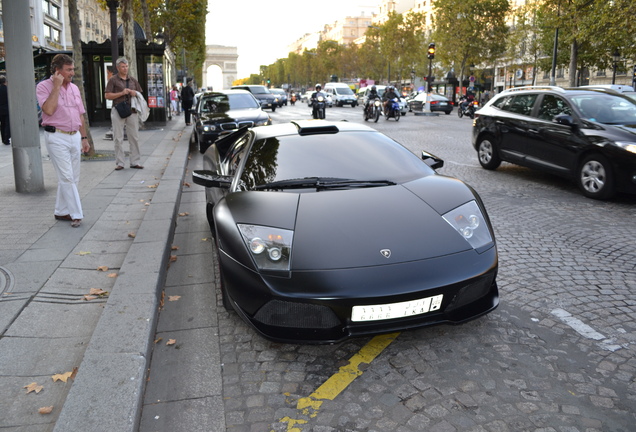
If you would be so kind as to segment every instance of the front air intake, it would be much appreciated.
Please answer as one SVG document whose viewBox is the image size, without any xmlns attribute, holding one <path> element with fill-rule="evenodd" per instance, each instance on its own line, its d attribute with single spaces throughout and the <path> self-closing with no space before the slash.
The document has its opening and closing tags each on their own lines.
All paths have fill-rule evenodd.
<svg viewBox="0 0 636 432">
<path fill-rule="evenodd" d="M 255 314 L 254 319 L 269 326 L 296 328 L 313 329 L 328 329 L 340 325 L 340 322 L 332 310 L 325 306 L 305 303 L 290 302 L 278 300 L 272 300 L 266 304 Z"/>
</svg>

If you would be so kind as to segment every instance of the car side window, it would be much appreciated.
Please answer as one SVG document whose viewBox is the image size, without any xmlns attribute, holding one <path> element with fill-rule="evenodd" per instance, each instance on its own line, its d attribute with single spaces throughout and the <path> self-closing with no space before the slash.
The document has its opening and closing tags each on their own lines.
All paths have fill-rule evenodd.
<svg viewBox="0 0 636 432">
<path fill-rule="evenodd" d="M 492 103 L 492 106 L 494 106 L 500 109 L 505 109 L 503 108 L 511 98 L 509 97 L 502 97 L 500 98 L 499 98 Z"/>
<path fill-rule="evenodd" d="M 228 153 L 226 160 L 228 164 L 228 175 L 234 176 L 237 172 L 238 168 L 246 153 L 248 139 L 246 134 L 245 136 L 238 140 L 236 144 L 232 147 Z"/>
<path fill-rule="evenodd" d="M 511 98 L 508 102 L 502 109 L 513 113 L 530 116 L 537 97 L 537 94 L 524 94 L 522 95 L 516 95 Z"/>
<path fill-rule="evenodd" d="M 572 110 L 568 104 L 565 100 L 557 96 L 549 94 L 545 94 L 542 100 L 539 108 L 538 117 L 543 120 L 552 121 L 556 116 L 561 115 L 572 115 Z"/>
</svg>

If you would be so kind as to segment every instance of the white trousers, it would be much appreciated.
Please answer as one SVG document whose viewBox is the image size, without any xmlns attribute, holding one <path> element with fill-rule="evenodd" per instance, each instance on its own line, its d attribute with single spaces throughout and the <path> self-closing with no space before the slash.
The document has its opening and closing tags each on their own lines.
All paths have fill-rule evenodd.
<svg viewBox="0 0 636 432">
<path fill-rule="evenodd" d="M 137 113 L 132 113 L 129 117 L 122 119 L 119 115 L 117 110 L 113 107 L 111 110 L 111 117 L 113 133 L 115 156 L 116 165 L 124 167 L 125 163 L 125 153 L 123 149 L 124 127 L 126 125 L 126 132 L 130 149 L 130 166 L 139 165 L 140 159 L 140 154 L 138 140 L 139 119 Z"/>
<path fill-rule="evenodd" d="M 72 135 L 56 132 L 53 133 L 45 132 L 45 143 L 52 163 L 57 174 L 58 180 L 57 194 L 55 206 L 54 214 L 61 216 L 70 215 L 72 219 L 83 219 L 83 215 L 78 186 L 80 178 L 81 148 L 81 135 L 79 132 Z"/>
</svg>

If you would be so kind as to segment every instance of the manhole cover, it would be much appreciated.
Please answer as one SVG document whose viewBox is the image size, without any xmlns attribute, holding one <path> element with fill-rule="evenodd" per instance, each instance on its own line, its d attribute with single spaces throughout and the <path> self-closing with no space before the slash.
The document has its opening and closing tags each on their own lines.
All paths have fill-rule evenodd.
<svg viewBox="0 0 636 432">
<path fill-rule="evenodd" d="M 0 266 L 0 296 L 6 292 L 12 292 L 14 281 L 12 274 L 6 269 Z"/>
</svg>

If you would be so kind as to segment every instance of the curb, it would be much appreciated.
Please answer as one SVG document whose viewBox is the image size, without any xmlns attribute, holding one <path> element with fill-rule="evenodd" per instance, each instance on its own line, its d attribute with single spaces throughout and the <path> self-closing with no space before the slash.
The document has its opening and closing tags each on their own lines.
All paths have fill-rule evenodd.
<svg viewBox="0 0 636 432">
<path fill-rule="evenodd" d="M 158 164 L 167 159 L 164 171 L 147 211 L 121 267 L 118 277 L 90 340 L 72 386 L 55 425 L 54 432 L 83 431 L 99 432 L 104 431 L 132 432 L 137 429 L 140 418 L 146 379 L 157 321 L 161 290 L 165 282 L 189 153 L 189 132 L 187 128 L 180 131 L 178 127 L 171 130 L 148 158 Z"/>
</svg>

